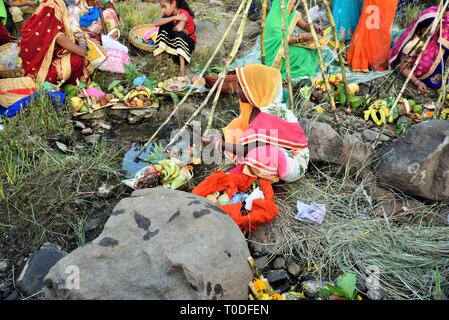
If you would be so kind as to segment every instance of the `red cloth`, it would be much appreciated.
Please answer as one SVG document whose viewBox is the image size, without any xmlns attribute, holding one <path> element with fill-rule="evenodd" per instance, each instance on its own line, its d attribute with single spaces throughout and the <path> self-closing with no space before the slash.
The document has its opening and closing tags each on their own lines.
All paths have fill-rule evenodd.
<svg viewBox="0 0 449 320">
<path fill-rule="evenodd" d="M 71 64 L 71 73 L 70 77 L 66 82 L 66 83 L 75 85 L 76 84 L 76 80 L 81 78 L 83 76 L 84 62 L 85 64 L 84 58 L 75 54 L 71 54 L 70 58 Z M 54 65 L 50 65 L 49 71 L 47 75 L 46 81 L 56 84 L 59 79 L 58 78 L 58 74 L 57 69 Z"/>
<path fill-rule="evenodd" d="M 11 37 L 7 29 L 3 24 L 2 20 L 0 18 L 0 46 L 8 43 L 12 41 Z"/>
<path fill-rule="evenodd" d="M 274 198 L 274 193 L 271 184 L 268 180 L 261 179 L 257 179 L 261 190 L 264 194 L 264 199 L 260 199 L 254 200 L 251 211 L 246 215 L 242 215 L 241 211 L 244 206 L 240 203 L 219 206 L 237 223 L 243 232 L 255 231 L 259 225 L 269 222 L 274 219 L 278 212 Z M 207 178 L 191 191 L 192 193 L 203 197 L 218 191 L 220 192 L 225 191 L 231 199 L 236 192 L 246 192 L 256 179 L 242 174 L 234 174 L 218 171 Z"/>
<path fill-rule="evenodd" d="M 181 9 L 180 8 L 178 14 L 183 14 L 187 16 L 187 20 L 184 27 L 184 30 L 186 30 L 190 38 L 195 42 L 197 41 L 197 39 L 195 33 L 196 26 L 195 25 L 194 19 L 187 10 Z M 174 25 L 176 25 L 180 22 L 178 21 L 174 21 Z"/>
</svg>

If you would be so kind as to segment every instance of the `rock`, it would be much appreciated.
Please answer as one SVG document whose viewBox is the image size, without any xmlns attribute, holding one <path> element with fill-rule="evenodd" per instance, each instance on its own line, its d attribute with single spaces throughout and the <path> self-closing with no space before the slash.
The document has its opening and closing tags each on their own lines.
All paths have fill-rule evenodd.
<svg viewBox="0 0 449 320">
<path fill-rule="evenodd" d="M 92 135 L 88 135 L 84 137 L 84 141 L 87 143 L 95 144 L 99 142 L 101 139 L 101 135 L 99 134 L 90 134 Z"/>
<path fill-rule="evenodd" d="M 270 270 L 266 272 L 265 276 L 270 284 L 271 284 L 282 281 L 288 281 L 288 275 L 286 271 L 284 270 Z"/>
<path fill-rule="evenodd" d="M 139 109 L 131 110 L 128 112 L 132 115 L 146 119 L 147 118 L 153 117 L 157 112 L 157 110 L 158 109 L 154 108 L 147 109 L 149 108 L 140 110 Z"/>
<path fill-rule="evenodd" d="M 206 199 L 184 192 L 156 188 L 135 191 L 130 198 L 124 199 L 116 206 L 98 238 L 88 244 L 73 251 L 52 268 L 45 279 L 44 297 L 48 299 L 119 299 L 248 299 L 248 283 L 254 276 L 246 260 L 250 255 L 244 236 L 230 217 Z M 67 270 L 71 266 L 77 266 L 80 287 L 75 280 L 70 288 L 66 286 Z"/>
<path fill-rule="evenodd" d="M 401 214 L 405 214 L 416 215 L 424 209 L 425 205 L 417 200 L 413 199 L 409 199 L 405 197 L 399 197 L 392 191 L 375 185 L 370 187 L 370 193 L 372 197 L 382 204 L 374 213 L 374 214 L 378 216 L 385 216 L 390 217 Z"/>
<path fill-rule="evenodd" d="M 0 273 L 6 272 L 8 267 L 8 264 L 6 260 L 2 260 L 1 262 L 0 260 Z"/>
<path fill-rule="evenodd" d="M 95 218 L 89 220 L 84 227 L 84 231 L 87 232 L 93 231 L 99 227 L 101 223 L 101 219 Z"/>
<path fill-rule="evenodd" d="M 64 153 L 68 152 L 68 147 L 64 144 L 58 141 L 56 141 L 56 145 L 60 151 L 64 152 Z"/>
<path fill-rule="evenodd" d="M 367 298 L 370 300 L 382 300 L 383 296 L 379 291 L 373 289 L 369 289 L 367 293 Z"/>
<path fill-rule="evenodd" d="M 381 185 L 388 185 L 394 188 L 398 189 L 407 194 L 432 200 L 447 202 L 449 201 L 449 162 L 446 160 L 449 159 L 449 122 L 444 120 L 431 120 L 413 126 L 404 134 L 397 139 L 380 154 L 380 160 L 376 170 L 378 181 Z"/>
<path fill-rule="evenodd" d="M 50 243 L 46 243 L 29 258 L 16 282 L 17 288 L 25 295 L 30 296 L 42 290 L 43 280 L 50 269 L 52 267 L 62 258 L 67 254 L 62 249 L 55 245 Z"/>
<path fill-rule="evenodd" d="M 93 133 L 93 129 L 91 128 L 86 128 L 84 129 L 80 132 L 84 135 L 89 135 Z"/>
<path fill-rule="evenodd" d="M 255 260 L 256 267 L 261 271 L 266 271 L 264 270 L 268 267 L 269 261 L 268 256 L 266 255 L 263 256 L 256 259 Z"/>
<path fill-rule="evenodd" d="M 107 113 L 105 109 L 100 109 L 91 113 L 87 113 L 80 116 L 79 119 L 84 120 L 104 119 L 107 115 Z"/>
<path fill-rule="evenodd" d="M 121 109 L 109 109 L 108 112 L 109 117 L 113 120 L 118 121 L 126 120 L 128 115 L 128 114 L 127 110 Z"/>
<path fill-rule="evenodd" d="M 312 299 L 316 298 L 319 294 L 320 292 L 320 288 L 325 286 L 331 282 L 322 282 L 313 280 L 309 280 L 301 283 L 301 288 L 307 298 Z"/>
<path fill-rule="evenodd" d="M 82 129 L 82 130 L 86 128 L 86 126 L 83 122 L 77 121 L 74 122 L 74 127 L 77 128 Z"/>
<path fill-rule="evenodd" d="M 13 290 L 5 299 L 5 300 L 9 300 L 9 301 L 13 300 L 17 300 L 19 296 L 16 290 Z"/>
<path fill-rule="evenodd" d="M 250 234 L 249 239 L 249 246 L 252 252 L 253 252 L 257 255 L 269 255 L 273 253 L 277 252 L 280 247 L 281 239 L 276 238 L 277 233 L 272 232 L 272 223 L 268 223 L 262 225 L 255 231 Z"/>
<path fill-rule="evenodd" d="M 97 120 L 94 122 L 94 126 L 108 131 L 112 129 L 112 125 L 102 120 Z"/>
<path fill-rule="evenodd" d="M 104 183 L 102 185 L 97 191 L 96 195 L 101 198 L 103 199 L 107 199 L 108 198 L 112 195 L 114 186 L 112 186 L 108 185 Z"/>
<path fill-rule="evenodd" d="M 379 134 L 380 133 L 373 130 L 367 129 L 362 132 L 362 138 L 366 140 L 371 142 L 375 142 L 376 141 Z M 382 134 L 379 139 L 380 142 L 387 142 L 391 140 L 391 138 L 384 134 Z"/>
<path fill-rule="evenodd" d="M 139 123 L 143 121 L 143 118 L 141 117 L 130 115 L 127 119 L 130 125 L 131 124 L 133 125 Z"/>
<path fill-rule="evenodd" d="M 299 276 L 301 270 L 299 264 L 294 261 L 290 261 L 287 266 L 287 270 L 289 274 L 295 277 Z"/>
<path fill-rule="evenodd" d="M 273 268 L 276 269 L 284 269 L 286 264 L 285 258 L 283 257 L 277 257 L 273 263 Z"/>
</svg>

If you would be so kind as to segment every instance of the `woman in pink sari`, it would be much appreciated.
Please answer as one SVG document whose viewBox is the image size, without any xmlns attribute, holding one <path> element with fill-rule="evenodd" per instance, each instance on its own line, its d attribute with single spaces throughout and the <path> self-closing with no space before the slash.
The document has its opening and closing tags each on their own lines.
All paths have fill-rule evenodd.
<svg viewBox="0 0 449 320">
<path fill-rule="evenodd" d="M 420 93 L 426 93 L 429 87 L 436 89 L 442 86 L 443 65 L 446 63 L 449 57 L 449 11 L 445 12 L 443 17 L 441 33 L 439 29 L 433 34 L 430 42 L 424 50 L 422 58 L 418 61 L 416 61 L 422 49 L 416 51 L 418 41 L 424 43 L 429 35 L 423 36 L 427 28 L 431 28 L 432 23 L 437 16 L 438 11 L 438 7 L 434 6 L 424 10 L 412 24 L 407 29 L 396 42 L 389 55 L 389 62 L 392 68 L 399 66 L 402 76 L 407 77 L 411 71 L 412 67 L 416 64 L 418 65 L 411 79 L 412 83 L 416 86 Z"/>
</svg>

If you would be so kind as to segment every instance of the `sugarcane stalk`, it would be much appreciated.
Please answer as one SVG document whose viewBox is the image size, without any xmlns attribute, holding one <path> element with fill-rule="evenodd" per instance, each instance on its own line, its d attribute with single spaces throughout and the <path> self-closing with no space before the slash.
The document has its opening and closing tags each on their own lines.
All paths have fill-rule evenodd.
<svg viewBox="0 0 449 320">
<path fill-rule="evenodd" d="M 284 49 L 286 64 L 286 74 L 288 87 L 289 99 L 290 108 L 293 110 L 294 108 L 294 99 L 292 85 L 291 74 L 290 59 L 289 42 L 288 35 L 286 29 L 285 3 L 284 0 L 281 0 L 280 3 L 282 26 L 283 41 Z"/>
<path fill-rule="evenodd" d="M 408 84 L 417 68 L 419 63 L 421 60 L 425 51 L 425 50 L 432 39 L 437 27 L 439 24 L 449 4 L 448 0 L 445 3 L 442 9 L 443 0 L 442 0 L 438 9 L 437 16 L 432 25 L 430 35 L 423 46 L 421 51 L 417 58 L 415 63 L 409 73 L 404 84 L 391 109 L 396 108 L 404 93 Z M 371 149 L 375 149 L 385 129 L 386 124 L 385 122 L 379 131 L 378 135 Z"/>
<path fill-rule="evenodd" d="M 263 0 L 262 3 L 262 7 L 261 26 L 261 58 L 262 64 L 266 65 L 265 64 L 265 52 L 266 54 L 265 47 L 265 30 L 267 14 L 268 4 L 268 0 Z"/>
<path fill-rule="evenodd" d="M 246 27 L 249 10 L 251 5 L 251 1 L 250 0 L 243 14 L 243 16 L 237 32 L 236 39 L 237 39 L 232 49 L 226 64 L 224 70 L 227 73 L 230 66 L 237 53 L 243 38 L 244 31 Z M 218 103 L 219 98 L 221 94 L 224 83 L 224 81 L 222 81 L 218 88 L 211 108 L 211 112 L 208 121 L 207 130 L 211 129 L 213 124 L 214 116 L 215 118 L 216 107 Z"/>
<path fill-rule="evenodd" d="M 213 60 L 216 56 L 220 50 L 238 18 L 243 10 L 244 6 L 247 2 L 252 0 L 242 0 L 242 1 L 229 25 L 227 29 L 223 35 L 215 50 L 211 56 L 198 77 L 198 78 L 185 95 L 173 110 L 167 118 L 159 127 L 153 134 L 141 149 L 137 155 L 136 154 L 135 160 L 139 159 L 138 158 L 150 144 L 159 133 L 169 122 L 172 118 L 178 111 L 180 107 L 187 99 L 194 89 L 199 83 L 200 80 L 208 69 Z"/>
<path fill-rule="evenodd" d="M 350 98 L 349 100 L 350 93 L 349 84 L 347 78 L 346 70 L 345 65 L 345 61 L 342 55 L 341 55 L 339 39 L 338 38 L 338 34 L 335 21 L 329 4 L 328 0 L 323 0 L 323 3 L 334 35 L 335 43 L 338 57 L 340 65 L 342 72 L 342 79 L 345 86 L 346 100 L 346 113 L 348 114 L 352 113 L 351 112 Z"/>
<path fill-rule="evenodd" d="M 214 106 L 215 106 L 211 112 L 208 123 L 213 122 L 215 111 L 216 104 L 220 95 L 221 89 L 223 85 L 225 77 L 226 77 L 227 71 L 235 58 L 237 54 L 243 39 L 244 30 L 246 26 L 248 13 L 251 5 L 251 0 L 249 0 L 245 9 L 239 28 L 237 33 L 237 37 L 225 66 L 223 70 L 219 75 L 217 81 L 212 88 L 209 93 L 205 100 L 191 116 L 183 126 L 178 132 L 170 141 L 165 148 L 166 149 L 173 143 L 177 140 L 186 129 L 190 123 L 199 113 L 206 105 L 210 98 L 217 88 L 221 88 L 216 93 L 214 101 Z"/>
<path fill-rule="evenodd" d="M 319 60 L 319 64 L 321 72 L 329 98 L 330 103 L 330 107 L 334 117 L 338 130 L 341 134 L 340 121 L 337 112 L 335 101 L 329 81 L 326 72 L 323 55 L 315 28 L 313 24 L 312 18 L 311 18 L 307 2 L 307 0 L 301 0 L 307 17 L 307 20 L 310 26 L 312 36 L 315 44 L 318 55 Z"/>
</svg>

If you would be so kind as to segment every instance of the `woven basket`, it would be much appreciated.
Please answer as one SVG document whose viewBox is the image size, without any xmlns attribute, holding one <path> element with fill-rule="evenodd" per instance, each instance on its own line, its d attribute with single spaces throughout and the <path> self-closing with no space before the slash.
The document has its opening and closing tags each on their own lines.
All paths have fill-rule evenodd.
<svg viewBox="0 0 449 320">
<path fill-rule="evenodd" d="M 238 80 L 237 76 L 234 72 L 230 72 L 225 76 L 224 83 L 222 89 L 222 93 L 229 94 L 237 92 L 238 88 Z M 206 88 L 212 88 L 218 79 L 218 76 L 204 76 L 204 77 L 206 81 Z"/>
<path fill-rule="evenodd" d="M 135 27 L 130 31 L 129 35 L 129 39 L 132 45 L 144 51 L 150 52 L 154 51 L 155 47 L 147 44 L 143 44 L 136 41 L 135 39 L 136 37 L 143 38 L 143 37 L 151 28 L 155 28 L 153 24 L 143 24 L 145 25 L 140 25 Z"/>
<path fill-rule="evenodd" d="M 23 72 L 21 68 L 12 69 L 6 69 L 8 70 L 1 69 L 1 65 L 0 67 L 0 78 L 12 78 L 19 77 L 23 76 Z M 13 42 L 11 42 L 0 46 L 0 55 L 1 55 L 8 50 L 10 50 L 13 44 Z"/>
</svg>

